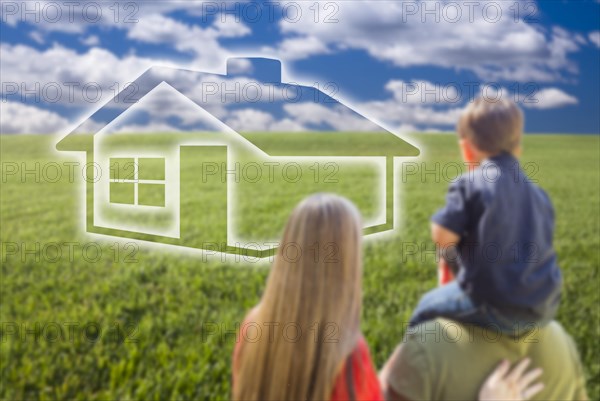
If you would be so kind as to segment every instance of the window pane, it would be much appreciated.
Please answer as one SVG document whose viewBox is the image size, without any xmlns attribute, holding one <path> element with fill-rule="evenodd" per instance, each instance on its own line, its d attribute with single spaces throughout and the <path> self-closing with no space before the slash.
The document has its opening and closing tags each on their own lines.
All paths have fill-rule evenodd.
<svg viewBox="0 0 600 401">
<path fill-rule="evenodd" d="M 128 183 L 110 182 L 110 203 L 130 204 L 134 204 L 134 183 Z"/>
<path fill-rule="evenodd" d="M 135 165 L 133 158 L 110 158 L 110 179 L 123 180 L 134 180 Z"/>
<path fill-rule="evenodd" d="M 138 158 L 138 178 L 141 180 L 165 180 L 165 158 Z"/>
<path fill-rule="evenodd" d="M 165 207 L 165 184 L 139 184 L 138 189 L 138 205 L 156 206 Z"/>
</svg>

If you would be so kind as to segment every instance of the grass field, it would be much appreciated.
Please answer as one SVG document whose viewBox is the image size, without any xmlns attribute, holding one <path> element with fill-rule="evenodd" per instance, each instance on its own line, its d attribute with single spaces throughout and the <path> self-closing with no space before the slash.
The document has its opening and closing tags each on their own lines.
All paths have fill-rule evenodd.
<svg viewBox="0 0 600 401">
<path fill-rule="evenodd" d="M 91 400 L 226 399 L 229 393 L 230 358 L 234 343 L 233 332 L 247 310 L 259 300 L 269 269 L 269 262 L 251 263 L 228 258 L 223 262 L 218 255 L 203 259 L 200 254 L 150 247 L 143 243 L 129 246 L 110 237 L 88 236 L 81 229 L 79 206 L 83 187 L 80 171 L 76 168 L 74 184 L 66 174 L 56 182 L 35 175 L 5 174 L 15 166 L 33 168 L 38 163 L 73 161 L 67 155 L 54 153 L 54 138 L 46 136 L 1 136 L 2 183 L 0 195 L 2 263 L 0 319 L 2 323 L 0 398 L 8 400 L 34 399 Z M 555 245 L 565 277 L 564 295 L 558 318 L 576 340 L 585 368 L 590 399 L 600 399 L 600 283 L 598 278 L 600 243 L 600 136 L 535 135 L 526 137 L 523 161 L 529 172 L 549 193 L 556 209 Z M 442 204 L 448 181 L 432 173 L 397 176 L 401 182 L 403 227 L 392 235 L 365 243 L 364 303 L 362 326 L 377 366 L 381 366 L 403 336 L 403 326 L 421 294 L 436 284 L 436 273 L 429 240 L 428 221 L 432 212 Z M 460 159 L 453 135 L 424 135 L 416 137 L 425 153 L 421 161 L 428 170 Z M 266 233 L 283 225 L 284 216 L 280 211 L 268 220 L 249 217 L 243 224 L 248 235 Z M 369 204 L 371 187 L 345 188 Z M 424 243 L 425 248 L 415 254 L 402 253 L 404 242 Z M 97 257 L 92 242 L 100 243 L 102 255 Z M 279 202 L 276 198 L 268 205 L 275 210 Z M 242 210 L 256 200 L 247 198 Z M 70 256 L 67 243 L 76 243 Z M 283 205 L 291 204 L 291 199 L 282 199 Z M 217 328 L 217 335 L 208 331 Z"/>
</svg>

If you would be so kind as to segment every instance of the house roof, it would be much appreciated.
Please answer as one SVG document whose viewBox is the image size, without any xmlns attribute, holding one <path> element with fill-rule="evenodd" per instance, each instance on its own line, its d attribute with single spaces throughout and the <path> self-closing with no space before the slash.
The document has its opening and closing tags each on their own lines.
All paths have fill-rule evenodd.
<svg viewBox="0 0 600 401">
<path fill-rule="evenodd" d="M 278 60 L 257 58 L 247 59 L 232 58 L 228 60 L 226 75 L 208 73 L 164 67 L 153 67 L 147 70 L 132 83 L 132 87 L 123 90 L 57 143 L 57 150 L 84 151 L 93 147 L 93 136 L 125 112 L 160 84 L 165 82 L 207 111 L 223 107 L 227 110 L 238 110 L 243 107 L 267 110 L 278 107 L 290 115 L 301 114 L 304 121 L 312 125 L 311 130 L 299 132 L 249 132 L 237 130 L 238 134 L 271 156 L 415 156 L 420 153 L 417 148 L 317 88 L 281 82 L 281 66 Z M 250 97 L 257 93 L 261 93 L 259 100 Z"/>
<path fill-rule="evenodd" d="M 417 148 L 393 134 L 386 131 L 368 132 L 335 132 L 303 132 L 283 133 L 279 135 L 272 135 L 268 133 L 250 133 L 242 132 L 239 134 L 271 156 L 416 156 L 420 153 Z M 350 149 L 351 154 L 347 153 Z"/>
</svg>

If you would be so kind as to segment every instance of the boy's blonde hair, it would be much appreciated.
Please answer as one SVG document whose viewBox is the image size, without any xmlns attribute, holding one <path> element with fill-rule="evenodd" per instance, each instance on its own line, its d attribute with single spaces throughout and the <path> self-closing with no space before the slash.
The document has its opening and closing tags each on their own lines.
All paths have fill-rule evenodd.
<svg viewBox="0 0 600 401">
<path fill-rule="evenodd" d="M 513 153 L 520 146 L 524 122 L 523 115 L 520 109 L 513 101 L 506 99 L 490 100 L 480 96 L 467 106 L 459 119 L 457 130 L 459 137 L 469 140 L 478 150 L 494 155 L 504 152 Z"/>
</svg>

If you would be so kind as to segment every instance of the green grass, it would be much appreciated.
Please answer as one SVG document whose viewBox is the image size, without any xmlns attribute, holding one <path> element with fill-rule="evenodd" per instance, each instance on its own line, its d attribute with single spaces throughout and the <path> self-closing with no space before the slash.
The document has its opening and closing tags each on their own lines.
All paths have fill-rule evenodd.
<svg viewBox="0 0 600 401">
<path fill-rule="evenodd" d="M 225 399 L 229 393 L 230 363 L 235 325 L 259 299 L 269 270 L 268 261 L 255 263 L 216 256 L 204 258 L 198 253 L 180 252 L 181 248 L 155 249 L 143 243 L 125 248 L 124 242 L 114 246 L 115 238 L 82 234 L 80 202 L 83 188 L 80 169 L 76 168 L 74 184 L 65 174 L 58 182 L 36 181 L 34 174 L 3 177 L 12 166 L 33 168 L 38 163 L 74 161 L 66 154 L 53 151 L 53 138 L 45 136 L 1 136 L 2 179 L 0 196 L 2 256 L 2 272 L 0 318 L 2 325 L 0 398 L 9 400 L 32 399 L 114 400 L 119 399 Z M 558 318 L 576 341 L 585 367 L 590 399 L 600 399 L 599 284 L 600 136 L 546 136 L 526 136 L 523 163 L 552 197 L 556 212 L 555 244 L 565 279 L 564 295 Z M 442 204 L 448 182 L 442 176 L 399 173 L 397 180 L 402 183 L 402 228 L 390 236 L 365 242 L 362 328 L 368 340 L 376 365 L 380 367 L 401 339 L 406 321 L 421 294 L 435 285 L 436 275 L 427 223 L 432 212 Z M 245 235 L 268 236 L 282 228 L 288 209 L 300 196 L 290 188 L 279 189 L 276 196 L 257 189 L 239 205 L 245 217 L 241 229 Z M 432 169 L 435 163 L 460 162 L 454 136 L 447 135 L 423 135 L 416 138 L 425 154 L 417 163 Z M 358 185 L 339 188 L 368 210 L 371 199 L 372 187 Z M 70 259 L 67 246 L 62 246 L 62 257 L 56 257 L 56 246 L 68 242 L 101 244 L 102 256 L 97 259 L 91 245 L 85 258 L 79 245 Z M 80 328 L 91 322 L 103 329 L 97 341 L 87 341 Z M 407 253 L 406 242 L 424 243 L 427 248 L 416 254 Z M 230 333 L 223 336 L 205 334 L 215 323 Z M 56 325 L 63 327 L 64 339 L 51 342 Z M 34 253 L 11 255 L 14 246 L 34 250 Z M 23 334 L 25 328 L 35 331 L 36 322 L 44 334 L 36 340 L 35 333 Z M 69 338 L 68 324 L 80 324 Z M 10 334 L 14 324 L 21 325 L 19 335 Z M 270 220 L 260 217 L 272 211 Z M 133 250 L 135 261 L 127 259 Z M 40 247 L 36 261 L 36 243 Z M 260 213 L 252 213 L 254 205 Z"/>
</svg>

